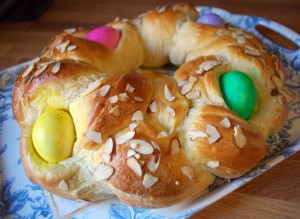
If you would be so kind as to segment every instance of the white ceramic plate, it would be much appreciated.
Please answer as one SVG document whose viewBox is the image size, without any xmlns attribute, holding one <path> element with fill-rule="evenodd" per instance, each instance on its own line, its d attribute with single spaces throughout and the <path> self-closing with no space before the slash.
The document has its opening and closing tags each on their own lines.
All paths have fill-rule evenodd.
<svg viewBox="0 0 300 219">
<path fill-rule="evenodd" d="M 0 73 L 0 178 L 1 182 L 0 199 L 0 217 L 15 218 L 83 218 L 87 219 L 96 218 L 117 218 L 135 219 L 168 218 L 185 218 L 197 212 L 228 194 L 275 165 L 300 149 L 300 128 L 300 101 L 297 102 L 290 106 L 289 117 L 282 129 L 276 134 L 272 136 L 268 139 L 269 151 L 268 156 L 254 169 L 244 176 L 229 182 L 223 180 L 218 177 L 213 185 L 209 187 L 208 191 L 199 198 L 192 200 L 188 200 L 171 207 L 160 209 L 146 209 L 134 208 L 123 204 L 116 198 L 99 202 L 91 203 L 80 201 L 71 201 L 63 199 L 48 193 L 28 180 L 23 168 L 19 153 L 19 138 L 21 130 L 13 116 L 11 104 L 12 90 L 15 79 L 25 65 L 25 63 L 5 70 Z M 235 25 L 254 33 L 263 41 L 266 49 L 280 58 L 287 72 L 287 87 L 300 97 L 300 48 L 296 51 L 292 51 L 282 48 L 266 39 L 255 30 L 255 25 L 259 24 L 272 29 L 280 33 L 300 46 L 300 36 L 296 33 L 281 25 L 272 21 L 263 18 L 241 15 L 235 15 L 221 9 L 205 7 L 197 7 L 202 14 L 209 12 L 213 12 L 218 14 L 224 19 Z"/>
</svg>

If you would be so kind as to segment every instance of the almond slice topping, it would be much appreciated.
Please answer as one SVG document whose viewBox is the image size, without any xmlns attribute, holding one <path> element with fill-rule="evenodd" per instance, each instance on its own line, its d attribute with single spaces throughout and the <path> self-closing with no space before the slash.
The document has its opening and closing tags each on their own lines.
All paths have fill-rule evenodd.
<svg viewBox="0 0 300 219">
<path fill-rule="evenodd" d="M 199 74 L 203 74 L 203 73 L 208 71 L 217 66 L 221 64 L 217 61 L 215 60 L 208 60 L 210 61 L 206 61 L 200 64 L 199 67 L 199 68 L 195 73 Z"/>
<path fill-rule="evenodd" d="M 97 80 L 90 83 L 88 85 L 87 89 L 83 91 L 80 95 L 82 97 L 90 93 L 100 86 L 101 82 L 100 78 L 99 80 L 98 78 Z"/>
<path fill-rule="evenodd" d="M 56 49 L 60 51 L 62 53 L 64 53 L 69 45 L 70 43 L 70 41 L 68 40 L 62 43 L 57 46 L 56 45 Z"/>
<path fill-rule="evenodd" d="M 132 115 L 131 119 L 132 121 L 136 121 L 143 120 L 144 119 L 142 111 L 138 110 L 136 110 Z"/>
<path fill-rule="evenodd" d="M 105 154 L 109 155 L 113 152 L 114 146 L 114 141 L 112 137 L 110 137 L 106 140 L 105 144 L 104 151 Z"/>
<path fill-rule="evenodd" d="M 192 90 L 194 84 L 197 80 L 198 79 L 194 76 L 191 76 L 188 78 L 188 82 L 184 85 L 183 86 L 181 90 L 181 94 L 184 95 L 191 91 L 191 88 Z"/>
<path fill-rule="evenodd" d="M 238 36 L 237 39 L 236 39 L 239 44 L 245 44 L 246 42 L 246 38 L 243 36 Z"/>
<path fill-rule="evenodd" d="M 179 140 L 178 137 L 175 137 L 171 139 L 170 143 L 169 148 L 171 155 L 173 155 L 179 153 L 180 149 L 180 145 L 181 145 Z"/>
<path fill-rule="evenodd" d="M 135 139 L 131 139 L 129 142 L 130 147 L 132 144 L 136 145 L 137 143 L 138 147 L 136 148 L 131 147 L 135 150 L 135 151 L 141 154 L 146 155 L 152 154 L 154 150 L 153 145 L 148 142 L 143 140 Z"/>
<path fill-rule="evenodd" d="M 200 96 L 200 91 L 198 90 L 193 90 L 191 91 L 186 94 L 186 98 L 190 100 L 193 100 Z"/>
<path fill-rule="evenodd" d="M 93 176 L 93 180 L 96 181 L 103 181 L 109 178 L 113 175 L 114 172 L 114 168 L 111 166 L 104 163 L 100 163 L 95 169 Z"/>
<path fill-rule="evenodd" d="M 156 101 L 152 101 L 149 106 L 150 111 L 153 112 L 157 112 L 158 110 L 158 106 Z"/>
<path fill-rule="evenodd" d="M 174 97 L 166 84 L 165 83 L 164 90 L 164 95 L 166 99 L 167 100 L 171 102 L 175 99 L 175 95 Z"/>
<path fill-rule="evenodd" d="M 155 147 L 153 156 L 152 156 L 148 162 L 148 167 L 149 171 L 153 172 L 157 172 L 156 171 L 158 168 L 160 163 L 161 153 L 159 148 Z"/>
<path fill-rule="evenodd" d="M 59 71 L 61 66 L 61 62 L 59 61 L 55 63 L 52 68 L 51 71 L 52 74 L 57 74 Z"/>
<path fill-rule="evenodd" d="M 119 95 L 115 95 L 108 98 L 109 103 L 117 103 L 119 99 L 118 96 Z"/>
<path fill-rule="evenodd" d="M 119 116 L 120 118 L 120 109 L 118 105 L 114 106 L 111 110 L 110 108 L 109 113 L 110 114 L 113 116 L 118 118 Z"/>
<path fill-rule="evenodd" d="M 128 158 L 135 155 L 137 153 L 133 150 L 131 149 L 127 151 L 127 158 Z"/>
<path fill-rule="evenodd" d="M 135 134 L 135 131 L 131 131 L 127 132 L 117 137 L 115 141 L 116 142 L 116 146 L 117 145 L 123 144 L 127 142 L 133 138 Z"/>
<path fill-rule="evenodd" d="M 109 91 L 111 87 L 109 84 L 105 84 L 107 85 L 103 85 L 99 90 L 99 94 L 103 97 L 106 96 L 106 95 Z"/>
<path fill-rule="evenodd" d="M 247 140 L 240 126 L 238 125 L 237 124 L 234 128 L 234 135 L 235 143 L 239 148 L 243 148 L 245 145 L 247 141 Z"/>
<path fill-rule="evenodd" d="M 130 93 L 133 93 L 135 89 L 135 88 L 130 85 L 131 84 L 127 84 L 126 87 L 126 91 Z"/>
<path fill-rule="evenodd" d="M 86 134 L 87 141 L 88 140 L 92 142 L 98 143 L 102 143 L 102 138 L 101 133 L 93 130 L 88 130 Z"/>
<path fill-rule="evenodd" d="M 22 78 L 24 78 L 28 75 L 29 75 L 32 70 L 33 70 L 34 64 L 29 64 L 26 70 L 22 75 Z"/>
<path fill-rule="evenodd" d="M 177 86 L 180 87 L 184 86 L 187 82 L 187 80 L 185 80 L 177 82 Z"/>
<path fill-rule="evenodd" d="M 67 47 L 67 51 L 72 51 L 78 48 L 77 47 L 76 45 L 71 45 Z"/>
<path fill-rule="evenodd" d="M 204 132 L 199 130 L 192 130 L 187 132 L 190 137 L 191 140 L 194 140 L 198 138 L 204 138 L 208 137 L 207 133 Z"/>
<path fill-rule="evenodd" d="M 58 186 L 61 190 L 66 191 L 68 191 L 69 187 L 68 189 L 68 184 L 64 181 L 66 180 L 62 180 L 59 184 Z"/>
<path fill-rule="evenodd" d="M 171 107 L 169 106 L 167 106 L 165 110 L 170 116 L 175 116 L 176 114 L 175 110 Z"/>
<path fill-rule="evenodd" d="M 127 102 L 129 98 L 127 94 L 128 93 L 123 93 L 119 94 L 119 100 L 123 102 Z"/>
<path fill-rule="evenodd" d="M 181 169 L 182 173 L 187 176 L 190 180 L 192 180 L 194 176 L 194 169 L 190 166 L 182 166 Z"/>
<path fill-rule="evenodd" d="M 108 155 L 104 153 L 103 155 L 102 153 L 102 158 L 104 162 L 105 160 L 105 163 L 109 163 L 111 160 L 111 156 L 113 155 Z"/>
<path fill-rule="evenodd" d="M 206 132 L 208 135 L 208 143 L 211 144 L 212 144 L 218 141 L 221 136 L 220 135 L 220 134 L 216 128 L 216 127 L 210 124 L 207 124 L 206 127 Z"/>
<path fill-rule="evenodd" d="M 134 96 L 134 100 L 138 102 L 142 102 L 144 100 L 140 97 Z"/>
<path fill-rule="evenodd" d="M 139 125 L 135 122 L 134 122 L 130 124 L 129 123 L 129 127 L 131 131 L 134 131 L 138 126 Z"/>
<path fill-rule="evenodd" d="M 209 161 L 208 163 L 207 161 L 207 166 L 214 169 L 215 168 L 219 167 L 219 161 Z"/>
<path fill-rule="evenodd" d="M 162 131 L 158 133 L 156 137 L 157 138 L 163 138 L 168 136 L 168 133 L 164 131 Z"/>
<path fill-rule="evenodd" d="M 142 176 L 142 171 L 140 163 L 133 157 L 129 157 L 126 162 L 128 167 L 138 176 Z"/>
<path fill-rule="evenodd" d="M 245 53 L 249 55 L 256 56 L 260 56 L 260 52 L 257 50 L 250 47 L 246 47 L 245 45 Z"/>
<path fill-rule="evenodd" d="M 34 75 L 36 78 L 38 76 L 45 71 L 48 66 L 49 65 L 44 65 L 44 66 L 37 70 Z"/>
<path fill-rule="evenodd" d="M 230 128 L 231 127 L 231 123 L 229 119 L 226 117 L 219 123 L 225 128 Z"/>
<path fill-rule="evenodd" d="M 76 32 L 77 31 L 76 28 L 67 28 L 69 29 L 65 29 L 64 32 L 71 34 Z"/>
<path fill-rule="evenodd" d="M 145 188 L 149 188 L 153 186 L 158 180 L 158 178 L 153 176 L 150 174 L 146 173 L 143 180 L 143 185 Z"/>
</svg>

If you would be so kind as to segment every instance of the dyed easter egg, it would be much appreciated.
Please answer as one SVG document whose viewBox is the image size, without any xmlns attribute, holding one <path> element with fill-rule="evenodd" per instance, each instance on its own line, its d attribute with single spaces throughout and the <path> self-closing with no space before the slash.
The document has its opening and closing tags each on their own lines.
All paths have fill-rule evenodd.
<svg viewBox="0 0 300 219">
<path fill-rule="evenodd" d="M 225 23 L 223 19 L 218 15 L 213 13 L 208 13 L 206 14 L 205 14 L 201 16 L 197 19 L 197 22 L 205 24 L 214 26 L 219 27 L 225 27 Z"/>
<path fill-rule="evenodd" d="M 45 112 L 39 116 L 35 123 L 33 127 L 32 135 L 32 139 L 34 147 L 38 154 L 46 161 L 50 163 L 57 163 L 66 159 L 71 156 L 75 139 L 75 130 L 72 118 L 69 113 L 62 110 L 54 109 L 50 109 Z"/>
<path fill-rule="evenodd" d="M 117 47 L 121 37 L 121 33 L 120 31 L 108 26 L 102 26 L 104 27 L 99 27 L 95 29 L 94 29 L 87 34 L 86 39 L 100 43 L 106 46 L 112 50 L 113 50 Z"/>
<path fill-rule="evenodd" d="M 254 110 L 257 95 L 255 86 L 253 82 L 249 76 L 242 72 L 236 71 L 231 71 L 221 76 L 219 81 L 222 94 L 226 104 L 229 108 L 240 116 L 244 119 L 248 119 Z"/>
</svg>

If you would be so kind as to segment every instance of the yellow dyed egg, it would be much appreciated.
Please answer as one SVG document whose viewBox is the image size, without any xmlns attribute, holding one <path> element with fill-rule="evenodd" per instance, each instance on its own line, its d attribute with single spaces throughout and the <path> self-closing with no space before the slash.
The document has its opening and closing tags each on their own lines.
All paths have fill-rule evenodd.
<svg viewBox="0 0 300 219">
<path fill-rule="evenodd" d="M 33 127 L 32 135 L 32 139 L 34 147 L 39 155 L 46 161 L 50 163 L 57 163 L 66 159 L 71 156 L 76 134 L 72 118 L 69 113 L 65 111 L 56 109 L 50 109 L 45 112 L 39 116 L 35 123 Z"/>
</svg>

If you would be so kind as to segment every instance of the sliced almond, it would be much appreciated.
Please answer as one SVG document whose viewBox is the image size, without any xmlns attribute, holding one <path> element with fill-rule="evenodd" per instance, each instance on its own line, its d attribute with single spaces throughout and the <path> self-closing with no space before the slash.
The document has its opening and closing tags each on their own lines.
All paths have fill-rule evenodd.
<svg viewBox="0 0 300 219">
<path fill-rule="evenodd" d="M 260 56 L 260 52 L 257 50 L 250 47 L 245 47 L 245 53 L 249 55 L 256 56 Z"/>
<path fill-rule="evenodd" d="M 127 102 L 129 98 L 130 97 L 126 94 L 128 93 L 122 93 L 120 94 L 119 95 L 119 100 L 123 102 Z"/>
<path fill-rule="evenodd" d="M 175 181 L 175 183 L 178 187 L 179 183 L 180 185 L 179 181 Z"/>
<path fill-rule="evenodd" d="M 167 106 L 165 110 L 170 116 L 175 116 L 176 114 L 175 110 L 171 107 L 169 106 Z"/>
<path fill-rule="evenodd" d="M 103 97 L 106 96 L 109 91 L 111 87 L 109 84 L 105 84 L 107 85 L 103 85 L 99 90 L 99 94 Z"/>
<path fill-rule="evenodd" d="M 219 161 L 209 161 L 208 163 L 207 161 L 207 166 L 214 169 L 215 168 L 219 167 Z"/>
<path fill-rule="evenodd" d="M 171 102 L 175 99 L 175 96 L 173 96 L 167 85 L 168 84 L 165 84 L 164 89 L 164 95 L 166 99 L 167 100 Z"/>
<path fill-rule="evenodd" d="M 128 158 L 135 155 L 136 153 L 136 151 L 130 149 L 130 150 L 127 151 L 127 158 Z"/>
<path fill-rule="evenodd" d="M 132 115 L 131 119 L 132 121 L 136 121 L 143 120 L 144 119 L 142 111 L 138 110 L 136 110 Z"/>
<path fill-rule="evenodd" d="M 83 91 L 80 95 L 82 97 L 90 93 L 99 87 L 101 83 L 101 81 L 102 80 L 98 79 L 97 80 L 90 83 L 88 85 L 87 89 Z"/>
<path fill-rule="evenodd" d="M 200 91 L 198 90 L 193 90 L 191 91 L 186 94 L 186 98 L 190 100 L 193 100 L 199 97 L 200 95 Z"/>
<path fill-rule="evenodd" d="M 136 159 L 140 159 L 140 154 L 135 153 L 137 154 L 134 155 Z"/>
<path fill-rule="evenodd" d="M 229 119 L 226 117 L 219 123 L 225 128 L 230 128 L 231 127 L 231 123 Z"/>
<path fill-rule="evenodd" d="M 108 155 L 109 155 L 113 152 L 114 146 L 114 139 L 111 137 L 107 138 L 107 139 L 104 146 L 104 153 Z"/>
<path fill-rule="evenodd" d="M 57 74 L 59 72 L 61 65 L 61 61 L 60 63 L 59 61 L 55 63 L 52 68 L 51 71 L 52 74 Z"/>
<path fill-rule="evenodd" d="M 37 57 L 29 61 L 29 64 L 34 64 L 40 61 L 40 57 Z"/>
<path fill-rule="evenodd" d="M 238 36 L 236 39 L 239 44 L 245 44 L 246 42 L 246 38 L 243 36 Z"/>
<path fill-rule="evenodd" d="M 70 190 L 69 189 L 67 183 L 66 184 L 65 180 L 62 180 L 59 184 L 58 186 L 61 190 L 66 191 Z"/>
<path fill-rule="evenodd" d="M 190 137 L 191 140 L 194 140 L 198 138 L 204 138 L 208 137 L 207 133 L 204 132 L 199 130 L 190 130 L 192 131 L 188 131 L 187 133 Z"/>
<path fill-rule="evenodd" d="M 126 91 L 130 93 L 133 93 L 135 89 L 135 88 L 130 85 L 131 84 L 127 84 L 126 87 Z"/>
<path fill-rule="evenodd" d="M 56 49 L 60 51 L 62 53 L 64 53 L 69 45 L 70 43 L 70 41 L 68 40 L 62 43 L 57 46 L 56 45 Z"/>
<path fill-rule="evenodd" d="M 49 65 L 44 65 L 44 66 L 37 70 L 34 75 L 36 78 L 38 76 L 45 71 L 48 66 Z"/>
<path fill-rule="evenodd" d="M 131 131 L 134 131 L 138 126 L 139 125 L 135 122 L 134 122 L 130 124 L 129 123 L 129 127 Z"/>
<path fill-rule="evenodd" d="M 157 112 L 158 110 L 158 106 L 156 101 L 152 101 L 149 106 L 150 111 L 153 112 Z"/>
<path fill-rule="evenodd" d="M 129 157 L 126 162 L 128 167 L 138 176 L 142 176 L 142 171 L 140 163 L 133 157 Z"/>
<path fill-rule="evenodd" d="M 76 28 L 67 28 L 69 29 L 65 29 L 64 32 L 71 34 L 75 33 L 77 31 Z"/>
<path fill-rule="evenodd" d="M 186 176 L 191 180 L 193 179 L 194 175 L 194 169 L 190 166 L 182 166 L 181 169 L 182 173 Z"/>
<path fill-rule="evenodd" d="M 235 143 L 239 148 L 243 148 L 245 145 L 247 141 L 247 140 L 240 126 L 238 125 L 237 124 L 234 128 L 234 135 Z"/>
<path fill-rule="evenodd" d="M 129 141 L 129 145 L 133 144 L 137 144 L 140 146 L 136 148 L 133 149 L 137 152 L 144 155 L 148 155 L 153 153 L 154 149 L 151 143 L 148 142 L 143 140 L 136 139 L 132 139 Z"/>
<path fill-rule="evenodd" d="M 157 138 L 163 138 L 168 136 L 168 133 L 164 131 L 162 131 L 158 133 L 156 137 Z"/>
<path fill-rule="evenodd" d="M 72 51 L 78 48 L 77 47 L 76 45 L 72 45 L 67 47 L 67 51 Z"/>
<path fill-rule="evenodd" d="M 157 168 L 158 169 L 160 162 L 161 155 L 160 150 L 161 149 L 155 148 L 154 150 L 154 154 L 150 159 L 148 162 L 148 167 L 149 171 L 154 172 L 156 172 Z"/>
<path fill-rule="evenodd" d="M 104 153 L 103 155 L 102 153 L 102 158 L 104 162 L 105 160 L 105 163 L 109 163 L 111 160 L 111 156 L 112 158 L 111 154 L 109 155 L 108 155 Z"/>
<path fill-rule="evenodd" d="M 134 96 L 134 100 L 138 102 L 142 102 L 144 100 L 140 97 Z"/>
<path fill-rule="evenodd" d="M 118 105 L 114 106 L 111 110 L 110 108 L 109 113 L 110 114 L 113 116 L 118 118 L 119 116 L 120 118 L 120 109 Z"/>
<path fill-rule="evenodd" d="M 145 188 L 149 188 L 153 186 L 158 180 L 158 178 L 153 176 L 150 174 L 146 173 L 143 180 L 143 185 Z"/>
<path fill-rule="evenodd" d="M 114 172 L 114 168 L 111 166 L 104 163 L 100 163 L 95 169 L 93 176 L 93 180 L 96 181 L 103 181 L 108 179 L 112 176 Z"/>
<path fill-rule="evenodd" d="M 210 61 L 206 61 L 200 64 L 199 67 L 199 68 L 195 73 L 199 74 L 203 74 L 203 73 L 208 71 L 221 64 L 218 61 L 214 60 L 208 60 Z"/>
<path fill-rule="evenodd" d="M 127 142 L 133 138 L 135 134 L 135 131 L 131 131 L 127 132 L 117 137 L 115 141 L 116 142 L 116 146 L 117 145 L 123 144 Z"/>
<path fill-rule="evenodd" d="M 98 143 L 102 143 L 102 138 L 101 133 L 93 130 L 89 130 L 86 132 L 86 136 L 87 140 L 91 141 L 92 142 Z"/>
<path fill-rule="evenodd" d="M 115 95 L 108 98 L 109 103 L 117 103 L 119 99 L 118 95 Z"/>
<path fill-rule="evenodd" d="M 194 76 L 191 76 L 188 78 L 188 82 L 184 85 L 183 86 L 181 90 L 181 94 L 184 95 L 191 91 L 191 88 L 192 90 L 194 84 L 197 80 L 198 79 Z"/>
<path fill-rule="evenodd" d="M 24 78 L 31 73 L 32 69 L 33 71 L 34 64 L 29 64 L 27 68 L 23 74 L 22 73 L 22 78 Z"/>
<path fill-rule="evenodd" d="M 169 146 L 170 154 L 173 155 L 179 153 L 180 149 L 180 144 L 181 146 L 179 139 L 176 137 L 175 137 L 171 139 L 170 142 Z"/>
<path fill-rule="evenodd" d="M 177 86 L 180 87 L 184 86 L 187 82 L 187 80 L 185 80 L 177 82 Z"/>
<path fill-rule="evenodd" d="M 216 127 L 210 124 L 207 124 L 206 127 L 206 132 L 208 135 L 208 143 L 211 144 L 212 144 L 218 141 L 221 136 L 220 135 L 220 134 L 216 128 Z"/>
</svg>

